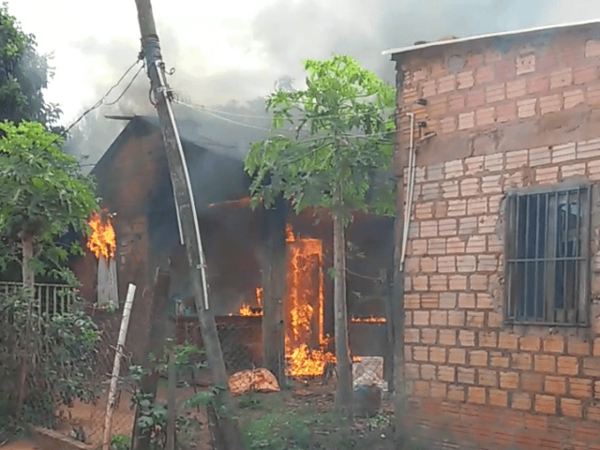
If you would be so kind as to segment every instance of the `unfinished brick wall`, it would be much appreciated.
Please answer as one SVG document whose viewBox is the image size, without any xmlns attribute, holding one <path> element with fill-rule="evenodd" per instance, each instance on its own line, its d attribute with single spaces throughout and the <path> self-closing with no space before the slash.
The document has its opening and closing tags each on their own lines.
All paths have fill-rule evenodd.
<svg viewBox="0 0 600 450">
<path fill-rule="evenodd" d="M 398 103 L 403 112 L 413 112 L 417 123 L 427 124 L 425 128 L 417 128 L 417 139 L 428 133 L 437 133 L 437 138 L 421 146 L 420 162 L 427 164 L 463 157 L 560 144 L 597 137 L 600 101 L 600 24 L 555 31 L 548 31 L 502 38 L 490 38 L 430 48 L 392 56 L 397 62 L 399 88 Z M 409 135 L 409 118 L 404 115 L 398 119 L 403 141 L 407 143 Z M 427 105 L 416 104 L 419 99 L 426 99 Z"/>
<path fill-rule="evenodd" d="M 416 186 L 416 197 L 406 264 L 406 373 L 411 382 L 409 388 L 415 398 L 438 399 L 441 412 L 449 408 L 463 426 L 469 415 L 476 423 L 483 411 L 472 405 L 484 405 L 498 409 L 500 417 L 507 417 L 514 421 L 512 437 L 521 436 L 520 432 L 551 430 L 553 435 L 559 432 L 547 420 L 562 417 L 578 419 L 582 427 L 586 421 L 600 430 L 600 406 L 595 403 L 600 397 L 600 338 L 596 337 L 600 322 L 593 320 L 592 329 L 554 329 L 544 326 L 508 326 L 504 324 L 504 261 L 503 192 L 510 188 L 553 184 L 582 176 L 594 181 L 600 181 L 600 139 L 554 148 L 532 149 L 460 159 L 419 168 Z M 593 274 L 593 304 L 590 313 L 595 318 L 599 309 L 595 300 L 600 293 L 600 267 L 596 263 Z M 574 421 L 562 427 L 560 440 L 573 438 L 577 425 Z M 507 426 L 493 413 L 490 417 L 503 437 L 508 431 Z M 471 437 L 479 440 L 494 439 L 491 427 L 485 437 L 475 430 Z M 598 433 L 591 433 L 590 439 L 598 439 Z M 449 404 L 464 405 L 459 410 Z M 594 251 L 599 243 L 593 242 Z M 600 230 L 596 224 L 596 236 Z"/>
<path fill-rule="evenodd" d="M 475 443 L 477 448 L 600 449 L 600 223 L 598 186 L 592 189 L 593 209 L 592 214 L 590 327 L 508 326 L 504 320 L 504 201 L 507 190 L 537 186 L 553 186 L 585 179 L 596 185 L 600 180 L 600 127 L 597 122 L 600 57 L 600 41 L 590 39 L 588 28 L 544 39 L 538 47 L 515 40 L 501 53 L 473 45 L 446 49 L 435 54 L 397 57 L 405 80 L 399 92 L 399 102 L 417 114 L 417 121 L 427 121 L 428 127 L 421 134 L 434 130 L 438 135 L 419 147 L 415 194 L 406 265 L 406 325 L 405 336 L 406 374 L 418 422 L 441 431 L 439 435 L 454 441 Z M 398 151 L 407 151 L 407 130 L 401 127 Z M 413 105 L 421 97 L 429 98 L 426 106 Z M 510 137 L 521 135 L 522 147 Z M 398 125 L 406 127 L 409 123 L 402 117 Z"/>
</svg>

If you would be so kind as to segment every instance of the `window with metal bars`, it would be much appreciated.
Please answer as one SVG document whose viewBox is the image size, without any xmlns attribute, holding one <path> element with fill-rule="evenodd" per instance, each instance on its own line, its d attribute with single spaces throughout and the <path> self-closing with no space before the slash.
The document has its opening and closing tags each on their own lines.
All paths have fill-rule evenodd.
<svg viewBox="0 0 600 450">
<path fill-rule="evenodd" d="M 507 299 L 506 318 L 508 323 L 575 326 L 584 326 L 588 324 L 587 303 L 588 299 L 591 195 L 588 185 L 523 193 L 508 194 L 506 216 L 506 289 Z"/>
</svg>

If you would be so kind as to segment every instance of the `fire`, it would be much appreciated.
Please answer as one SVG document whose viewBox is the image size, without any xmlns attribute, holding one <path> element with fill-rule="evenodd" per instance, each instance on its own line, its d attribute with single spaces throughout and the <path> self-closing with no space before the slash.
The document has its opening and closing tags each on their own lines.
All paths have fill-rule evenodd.
<svg viewBox="0 0 600 450">
<path fill-rule="evenodd" d="M 239 313 L 240 316 L 262 316 L 262 311 L 257 311 L 258 308 L 253 309 L 248 305 L 245 304 L 241 306 Z"/>
<path fill-rule="evenodd" d="M 321 349 L 310 350 L 306 344 L 302 344 L 301 346 L 293 349 L 291 354 L 286 355 L 291 362 L 290 374 L 294 376 L 317 376 L 322 375 L 325 368 L 325 364 L 329 362 L 335 363 L 335 357 L 332 353 L 320 350 Z"/>
<path fill-rule="evenodd" d="M 263 288 L 257 287 L 256 290 L 256 300 L 259 307 L 262 308 L 263 304 L 262 299 Z"/>
<path fill-rule="evenodd" d="M 116 235 L 112 223 L 112 216 L 105 211 L 100 212 L 102 213 L 95 212 L 92 214 L 88 222 L 89 226 L 93 229 L 87 243 L 87 248 L 95 254 L 96 258 L 103 256 L 108 259 L 114 258 L 116 247 Z"/>
<path fill-rule="evenodd" d="M 387 323 L 387 322 L 386 318 L 379 317 L 375 317 L 371 316 L 372 317 L 358 317 L 360 318 L 355 317 L 351 318 L 351 322 L 354 323 Z"/>
<path fill-rule="evenodd" d="M 257 317 L 263 315 L 262 308 L 262 296 L 263 288 L 256 288 L 256 302 L 258 305 L 258 307 L 252 307 L 245 303 L 240 307 L 239 314 L 241 316 L 252 316 Z"/>
<path fill-rule="evenodd" d="M 288 244 L 289 254 L 287 278 L 286 320 L 285 351 L 288 364 L 288 373 L 292 376 L 303 376 L 312 377 L 322 375 L 326 364 L 330 362 L 335 362 L 335 356 L 323 349 L 328 345 L 324 333 L 323 313 L 324 297 L 323 252 L 321 241 L 316 239 L 297 239 L 294 234 L 292 226 L 288 224 L 286 228 L 286 240 Z"/>
<path fill-rule="evenodd" d="M 290 243 L 291 242 L 295 242 L 296 239 L 294 233 L 293 234 L 293 229 L 291 224 L 287 224 L 286 227 L 286 242 Z"/>
</svg>

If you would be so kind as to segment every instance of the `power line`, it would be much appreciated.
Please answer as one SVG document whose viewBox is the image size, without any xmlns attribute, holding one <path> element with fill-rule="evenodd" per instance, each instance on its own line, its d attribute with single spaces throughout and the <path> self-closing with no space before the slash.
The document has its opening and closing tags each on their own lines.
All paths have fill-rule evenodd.
<svg viewBox="0 0 600 450">
<path fill-rule="evenodd" d="M 273 117 L 268 115 L 246 114 L 235 113 L 221 110 L 213 109 L 205 106 L 179 100 L 175 102 L 190 108 L 199 110 L 205 112 L 211 112 L 217 114 L 228 115 L 238 117 L 252 118 L 267 119 L 271 120 Z M 344 117 L 342 114 L 336 114 L 334 115 L 324 115 L 308 116 L 307 119 L 324 119 Z M 383 109 L 395 111 L 396 107 L 390 107 Z"/>
<path fill-rule="evenodd" d="M 91 107 L 85 111 L 73 122 L 64 130 L 53 139 L 42 151 L 43 153 L 60 139 L 64 137 L 70 130 L 82 120 L 85 116 L 99 107 L 103 104 L 105 100 L 115 88 L 119 86 L 122 81 L 133 68 L 142 59 L 140 54 L 135 62 L 130 66 L 128 68 L 114 85 L 110 87 L 106 94 Z M 128 86 L 120 97 L 117 102 L 127 90 L 130 87 Z"/>
<path fill-rule="evenodd" d="M 107 106 L 111 106 L 117 104 L 122 98 L 132 85 L 135 80 L 139 75 L 144 67 L 145 67 L 145 63 L 143 63 L 123 91 L 115 101 L 107 103 L 104 104 Z"/>
<path fill-rule="evenodd" d="M 208 115 L 236 125 L 242 126 L 250 128 L 257 129 L 265 131 L 270 131 L 270 129 L 268 128 L 256 126 L 239 122 L 233 120 L 208 111 L 205 108 L 192 105 L 175 99 L 174 102 L 192 109 L 198 110 Z"/>
<path fill-rule="evenodd" d="M 204 107 L 197 105 L 190 104 L 179 100 L 172 100 L 176 103 L 187 107 L 193 109 L 198 110 L 206 114 L 224 121 L 241 126 L 257 129 L 265 131 L 271 131 L 273 130 L 264 127 L 260 127 L 235 121 L 231 119 L 213 113 Z M 346 137 L 355 138 L 363 138 L 377 136 L 381 136 L 389 134 L 394 131 L 387 131 L 385 132 L 374 133 L 368 134 L 356 134 L 358 135 L 345 134 Z M 301 140 L 297 140 L 302 143 L 321 140 L 326 138 L 327 136 L 317 137 Z M 317 118 L 336 117 L 342 117 L 339 115 L 333 115 L 331 116 L 321 116 Z M 293 131 L 292 129 L 287 131 Z"/>
<path fill-rule="evenodd" d="M 119 79 L 116 84 L 114 84 L 98 102 L 89 108 L 85 111 L 60 134 L 56 139 L 63 137 L 76 125 L 88 114 L 96 109 L 102 105 L 106 99 L 116 87 L 118 87 L 123 80 L 132 69 L 140 62 L 141 58 L 139 57 L 123 74 Z M 56 140 L 50 144 L 51 146 Z"/>
</svg>

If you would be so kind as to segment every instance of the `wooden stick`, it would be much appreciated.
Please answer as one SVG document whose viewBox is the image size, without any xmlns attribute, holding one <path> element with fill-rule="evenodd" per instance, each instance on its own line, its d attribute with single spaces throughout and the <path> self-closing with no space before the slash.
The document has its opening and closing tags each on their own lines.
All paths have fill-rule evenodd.
<svg viewBox="0 0 600 450">
<path fill-rule="evenodd" d="M 175 350 L 171 347 L 169 351 L 168 368 L 168 375 L 167 410 L 168 414 L 167 429 L 167 441 L 165 450 L 175 450 L 175 442 L 176 438 L 175 433 L 176 411 L 176 377 Z"/>
<path fill-rule="evenodd" d="M 120 371 L 121 359 L 123 355 L 123 347 L 125 343 L 129 323 L 130 315 L 135 294 L 136 286 L 132 284 L 129 284 L 126 300 L 124 307 L 120 330 L 118 340 L 113 369 L 107 403 L 102 450 L 110 450 L 110 445 L 112 426 L 112 418 L 114 410 L 115 401 L 117 390 L 117 385 Z"/>
</svg>

